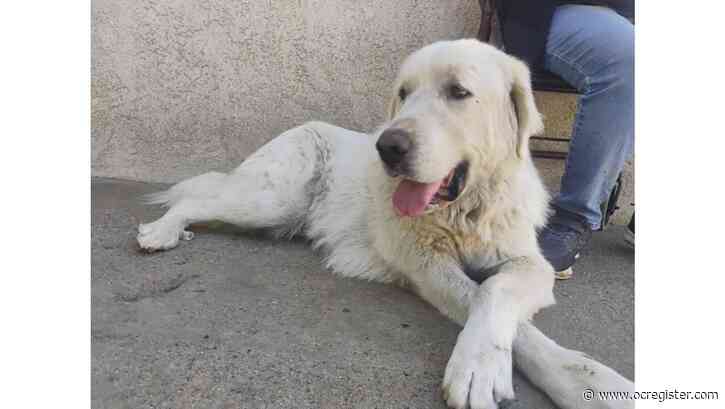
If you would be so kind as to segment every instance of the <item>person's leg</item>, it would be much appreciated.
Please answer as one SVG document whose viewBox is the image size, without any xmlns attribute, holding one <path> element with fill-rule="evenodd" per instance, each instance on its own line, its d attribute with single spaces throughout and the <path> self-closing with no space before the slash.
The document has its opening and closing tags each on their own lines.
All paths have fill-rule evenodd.
<svg viewBox="0 0 725 409">
<path fill-rule="evenodd" d="M 573 128 L 569 152 L 559 194 L 554 198 L 553 205 L 556 212 L 552 222 L 561 224 L 541 233 L 540 243 L 546 256 L 558 272 L 572 265 L 580 249 L 586 245 L 592 230 L 598 229 L 602 222 L 601 204 L 606 201 L 626 158 L 632 153 L 634 134 L 634 27 L 629 21 L 612 10 L 594 6 L 568 5 L 557 8 L 553 18 L 545 56 L 545 68 L 558 75 L 578 89 L 581 94 Z"/>
<path fill-rule="evenodd" d="M 606 201 L 619 173 L 632 149 L 634 137 L 634 28 L 630 22 L 612 10 L 593 6 L 570 5 L 559 7 L 554 15 L 546 49 L 545 68 L 559 75 L 578 89 L 581 95 L 572 133 L 572 138 L 560 192 L 554 202 L 555 206 L 584 217 L 592 229 L 598 229 L 602 220 L 601 204 Z"/>
</svg>

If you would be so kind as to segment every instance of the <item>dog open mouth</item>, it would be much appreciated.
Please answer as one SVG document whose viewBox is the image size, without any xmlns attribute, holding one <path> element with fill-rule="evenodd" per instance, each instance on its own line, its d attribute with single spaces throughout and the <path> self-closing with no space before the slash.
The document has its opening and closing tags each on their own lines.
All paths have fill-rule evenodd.
<svg viewBox="0 0 725 409">
<path fill-rule="evenodd" d="M 429 183 L 423 183 L 403 178 L 394 193 L 392 198 L 395 211 L 401 216 L 405 216 L 416 217 L 431 211 L 444 208 L 459 197 L 465 187 L 468 170 L 468 162 L 463 161 L 449 172 L 447 176 L 441 180 Z"/>
</svg>

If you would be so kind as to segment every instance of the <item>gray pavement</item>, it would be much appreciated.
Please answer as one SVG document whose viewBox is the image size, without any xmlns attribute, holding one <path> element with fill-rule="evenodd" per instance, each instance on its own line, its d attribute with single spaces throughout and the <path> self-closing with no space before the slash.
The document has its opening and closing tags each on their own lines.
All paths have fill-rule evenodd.
<svg viewBox="0 0 725 409">
<path fill-rule="evenodd" d="M 165 186 L 108 179 L 92 179 L 92 407 L 105 408 L 445 408 L 439 396 L 439 385 L 459 328 L 415 296 L 398 288 L 333 276 L 321 264 L 320 257 L 301 240 L 280 242 L 225 226 L 193 228 L 197 237 L 171 251 L 148 255 L 139 252 L 135 242 L 136 224 L 158 218 L 164 210 L 140 205 L 138 196 Z M 632 379 L 634 374 L 634 253 L 623 244 L 621 226 L 595 235 L 590 250 L 581 256 L 573 280 L 556 283 L 557 304 L 536 315 L 537 326 L 564 346 L 584 351 Z M 552 408 L 551 401 L 517 374 L 514 381 L 517 398 L 508 408 Z"/>
</svg>

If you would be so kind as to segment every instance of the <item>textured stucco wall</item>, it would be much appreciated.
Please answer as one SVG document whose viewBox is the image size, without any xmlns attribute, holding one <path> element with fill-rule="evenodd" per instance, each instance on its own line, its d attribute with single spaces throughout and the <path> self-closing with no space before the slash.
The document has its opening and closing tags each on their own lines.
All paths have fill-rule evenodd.
<svg viewBox="0 0 725 409">
<path fill-rule="evenodd" d="M 436 40 L 473 36 L 477 31 L 480 14 L 477 0 L 111 0 L 94 0 L 92 8 L 92 174 L 138 180 L 171 182 L 212 169 L 229 170 L 260 145 L 286 129 L 316 118 L 359 130 L 370 130 L 383 120 L 385 101 L 398 64 L 409 52 Z"/>
</svg>

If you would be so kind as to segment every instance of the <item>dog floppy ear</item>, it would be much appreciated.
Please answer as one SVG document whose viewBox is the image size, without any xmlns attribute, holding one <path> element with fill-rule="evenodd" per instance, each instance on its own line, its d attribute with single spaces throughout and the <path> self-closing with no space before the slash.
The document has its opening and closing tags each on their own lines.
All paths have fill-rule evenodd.
<svg viewBox="0 0 725 409">
<path fill-rule="evenodd" d="M 510 96 L 517 122 L 517 155 L 522 159 L 528 152 L 528 142 L 530 137 L 543 131 L 544 127 L 541 115 L 536 106 L 531 85 L 530 72 L 527 66 L 522 62 L 515 58 L 511 57 L 510 62 L 511 71 L 513 75 Z"/>
<path fill-rule="evenodd" d="M 392 95 L 389 100 L 387 111 L 387 120 L 389 121 L 393 119 L 398 112 L 400 108 L 400 100 L 399 95 L 397 91 L 398 87 L 395 87 Z"/>
</svg>

